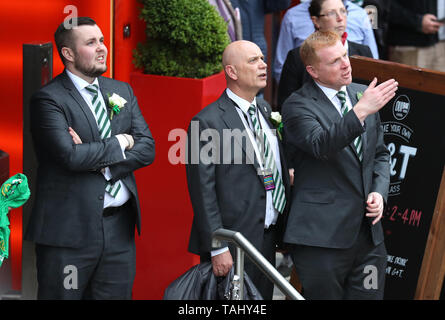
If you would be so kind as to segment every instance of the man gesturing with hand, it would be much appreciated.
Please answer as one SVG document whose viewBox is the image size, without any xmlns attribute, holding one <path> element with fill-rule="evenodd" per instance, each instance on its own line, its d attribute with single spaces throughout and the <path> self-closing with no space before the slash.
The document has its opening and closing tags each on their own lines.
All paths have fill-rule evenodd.
<svg viewBox="0 0 445 320">
<path fill-rule="evenodd" d="M 290 243 L 291 255 L 303 287 L 303 295 L 308 299 L 381 299 L 383 294 L 386 264 L 386 251 L 383 239 L 383 230 L 380 222 L 389 187 L 389 154 L 384 142 L 378 111 L 395 96 L 398 84 L 393 78 L 378 85 L 375 78 L 368 87 L 352 83 L 351 67 L 347 53 L 336 33 L 319 31 L 312 34 L 302 45 L 300 55 L 312 79 L 287 99 L 282 108 L 284 125 L 285 147 L 290 145 L 298 151 L 293 154 L 294 172 L 294 186 L 290 211 L 283 242 Z M 366 266 L 373 266 L 375 283 L 366 286 L 364 280 L 368 274 Z"/>
</svg>

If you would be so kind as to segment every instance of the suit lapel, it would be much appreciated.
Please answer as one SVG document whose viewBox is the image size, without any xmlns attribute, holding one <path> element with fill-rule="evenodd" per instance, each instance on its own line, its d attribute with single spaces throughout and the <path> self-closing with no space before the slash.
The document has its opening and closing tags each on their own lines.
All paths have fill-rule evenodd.
<svg viewBox="0 0 445 320">
<path fill-rule="evenodd" d="M 311 85 L 306 86 L 307 95 L 312 97 L 312 99 L 317 103 L 315 103 L 321 112 L 327 115 L 327 117 L 331 123 L 339 121 L 341 117 L 337 109 L 331 101 L 317 85 L 311 78 Z"/>
<path fill-rule="evenodd" d="M 327 119 L 332 122 L 327 125 L 331 125 L 332 123 L 340 121 L 341 116 L 337 109 L 331 101 L 317 85 L 312 79 L 312 85 L 307 86 L 308 93 L 316 103 L 315 103 L 319 108 L 320 111 L 327 115 Z M 356 92 L 348 86 L 347 88 L 347 92 L 353 107 L 357 103 Z M 357 153 L 353 141 L 349 145 L 350 152 L 352 152 L 351 157 L 355 157 L 359 161 Z M 364 139 L 362 136 L 362 140 Z M 320 101 L 320 103 L 317 102 Z"/>
<path fill-rule="evenodd" d="M 265 105 L 261 100 L 257 98 L 257 105 L 258 109 L 261 113 L 264 118 L 268 124 L 270 128 L 274 128 L 274 127 L 270 121 L 271 114 L 267 107 Z"/>
<path fill-rule="evenodd" d="M 287 177 L 286 173 L 288 169 L 287 168 L 286 160 L 283 148 L 282 143 L 280 140 L 278 135 L 277 134 L 277 138 L 280 155 L 280 159 L 282 171 L 282 179 L 285 186 L 286 192 L 286 198 L 288 199 L 289 197 L 288 192 L 288 188 L 290 183 Z M 274 129 L 278 130 L 271 122 L 270 120 L 271 116 L 271 112 L 266 106 L 263 102 L 258 99 L 257 100 L 257 104 L 258 108 L 262 114 L 268 125 L 270 129 Z"/>
<path fill-rule="evenodd" d="M 361 135 L 362 143 L 362 150 L 363 156 L 362 161 L 364 161 L 367 154 L 367 152 L 366 154 L 368 142 L 367 144 L 367 137 L 366 126 L 367 122 L 365 118 L 365 132 Z M 353 107 L 357 104 L 358 100 L 357 95 L 357 91 L 352 89 L 349 85 L 347 88 L 348 95 L 351 101 L 351 103 Z M 356 149 L 353 141 L 350 145 L 353 150 L 356 156 L 359 160 Z"/>
<path fill-rule="evenodd" d="M 219 107 L 223 111 L 222 118 L 224 122 L 228 129 L 232 130 L 237 129 L 244 133 L 246 129 L 236 109 L 235 103 L 227 96 L 226 92 L 224 92 L 222 98 L 221 96 Z M 246 148 L 247 144 L 251 144 L 249 149 L 253 151 L 254 149 L 248 136 L 246 136 L 246 141 L 244 145 L 242 135 L 234 134 L 233 136 L 235 141 L 242 149 L 245 155 L 247 160 L 253 165 L 252 168 L 257 172 L 260 167 L 254 152 L 247 152 Z M 263 184 L 262 177 L 258 175 L 259 178 Z"/>
<path fill-rule="evenodd" d="M 71 96 L 76 102 L 84 114 L 90 127 L 93 136 L 95 140 L 100 140 L 100 136 L 96 120 L 90 108 L 87 104 L 84 99 L 76 88 L 71 80 L 64 70 L 62 74 L 62 82 L 64 86 L 68 91 Z"/>
<path fill-rule="evenodd" d="M 104 80 L 104 78 L 100 76 L 98 79 L 100 90 L 105 104 L 105 108 L 107 112 L 108 117 L 109 117 L 111 125 L 111 136 L 115 135 L 115 124 L 113 127 L 113 124 L 115 121 L 117 117 L 112 117 L 114 118 L 110 119 L 111 108 L 109 108 L 109 98 L 112 94 L 112 90 L 107 84 Z"/>
</svg>

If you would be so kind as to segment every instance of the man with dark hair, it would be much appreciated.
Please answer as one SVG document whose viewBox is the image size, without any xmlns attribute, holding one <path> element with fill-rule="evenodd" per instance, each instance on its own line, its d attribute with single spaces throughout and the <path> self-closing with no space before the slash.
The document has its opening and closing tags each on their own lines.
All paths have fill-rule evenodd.
<svg viewBox="0 0 445 320">
<path fill-rule="evenodd" d="M 154 140 L 138 106 L 136 98 L 129 84 L 100 76 L 106 71 L 107 50 L 102 32 L 93 19 L 80 17 L 73 29 L 61 24 L 55 34 L 57 48 L 66 69 L 47 85 L 34 94 L 31 100 L 31 130 L 39 165 L 37 175 L 36 197 L 25 239 L 36 242 L 36 257 L 39 299 L 130 299 L 135 273 L 135 251 L 134 234 L 135 224 L 140 233 L 140 208 L 134 174 L 135 170 L 148 165 L 154 160 Z"/>
<path fill-rule="evenodd" d="M 395 94 L 397 83 L 392 79 L 376 86 L 377 78 L 367 87 L 352 83 L 351 70 L 348 55 L 337 33 L 317 31 L 307 38 L 301 48 L 301 58 L 313 80 L 307 82 L 287 99 L 282 108 L 286 146 L 290 145 L 298 151 L 294 153 L 294 182 L 291 207 L 283 241 L 291 245 L 291 255 L 303 288 L 303 295 L 309 299 L 382 299 L 383 295 L 386 264 L 386 252 L 380 220 L 388 193 L 389 183 L 389 153 L 383 141 L 383 133 L 378 112 Z M 368 283 L 364 279 L 371 273 L 372 280 Z"/>
<path fill-rule="evenodd" d="M 422 1 L 414 0 L 391 0 L 388 36 L 388 58 L 392 61 L 409 65 L 445 72 L 445 31 L 444 27 L 445 9 L 445 1 L 441 0 L 426 0 Z"/>
<path fill-rule="evenodd" d="M 87 25 L 93 26 L 97 23 L 89 17 L 79 17 L 75 20 L 71 19 L 59 25 L 54 35 L 56 47 L 58 51 L 60 57 L 65 66 L 66 60 L 62 52 L 62 47 L 66 47 L 74 49 L 74 36 L 72 30 L 78 26 Z"/>
</svg>

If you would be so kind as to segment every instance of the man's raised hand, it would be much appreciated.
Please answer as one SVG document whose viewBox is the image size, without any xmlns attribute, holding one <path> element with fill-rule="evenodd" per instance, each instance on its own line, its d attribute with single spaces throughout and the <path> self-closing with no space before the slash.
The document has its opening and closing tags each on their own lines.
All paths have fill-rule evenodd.
<svg viewBox="0 0 445 320">
<path fill-rule="evenodd" d="M 376 113 L 394 97 L 396 92 L 398 88 L 398 82 L 393 79 L 388 80 L 376 86 L 377 82 L 377 78 L 374 78 L 368 87 L 364 92 L 362 97 L 357 103 L 353 109 L 360 121 L 363 123 L 367 116 Z"/>
</svg>

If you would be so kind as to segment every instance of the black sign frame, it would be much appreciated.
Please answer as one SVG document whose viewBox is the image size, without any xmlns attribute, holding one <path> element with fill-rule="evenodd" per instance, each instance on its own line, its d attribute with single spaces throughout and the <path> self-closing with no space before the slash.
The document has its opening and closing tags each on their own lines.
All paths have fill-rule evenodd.
<svg viewBox="0 0 445 320">
<path fill-rule="evenodd" d="M 385 141 L 391 153 L 391 179 L 390 194 L 382 223 L 385 231 L 385 242 L 388 253 L 388 264 L 385 291 L 385 299 L 439 299 L 445 272 L 445 217 L 445 127 L 441 123 L 445 117 L 445 73 L 413 67 L 391 62 L 353 56 L 351 60 L 354 82 L 368 84 L 375 76 L 380 83 L 394 77 L 399 83 L 399 89 L 396 96 L 381 110 L 380 114 L 385 135 Z"/>
</svg>

